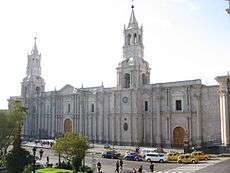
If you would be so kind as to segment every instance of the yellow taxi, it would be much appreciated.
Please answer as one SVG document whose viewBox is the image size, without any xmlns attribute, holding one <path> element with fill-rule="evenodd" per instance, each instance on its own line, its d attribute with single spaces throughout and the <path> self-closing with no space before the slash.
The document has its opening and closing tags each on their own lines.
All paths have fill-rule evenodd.
<svg viewBox="0 0 230 173">
<path fill-rule="evenodd" d="M 166 157 L 168 161 L 177 161 L 178 159 L 178 155 L 179 157 L 180 153 L 167 153 Z"/>
<path fill-rule="evenodd" d="M 198 159 L 199 160 L 208 160 L 209 159 L 209 155 L 204 153 L 201 151 L 195 151 L 191 153 L 191 157 L 192 156 Z"/>
<path fill-rule="evenodd" d="M 182 154 L 178 156 L 178 158 L 177 162 L 180 163 L 198 163 L 199 159 L 198 161 L 198 158 L 194 157 L 190 154 Z"/>
</svg>

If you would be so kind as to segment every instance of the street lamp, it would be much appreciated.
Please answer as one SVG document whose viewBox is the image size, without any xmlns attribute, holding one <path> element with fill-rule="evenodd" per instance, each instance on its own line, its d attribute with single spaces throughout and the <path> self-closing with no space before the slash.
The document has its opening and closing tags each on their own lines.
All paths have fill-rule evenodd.
<svg viewBox="0 0 230 173">
<path fill-rule="evenodd" d="M 227 13 L 230 14 L 230 0 L 227 0 L 225 1 L 229 1 L 229 8 L 226 9 Z"/>
<path fill-rule="evenodd" d="M 59 151 L 58 156 L 58 164 L 60 167 L 61 163 L 61 155 Z"/>
<path fill-rule="evenodd" d="M 35 168 L 36 158 L 35 160 L 36 152 L 36 147 L 33 147 L 32 151 L 33 149 L 33 173 L 35 173 Z"/>
</svg>

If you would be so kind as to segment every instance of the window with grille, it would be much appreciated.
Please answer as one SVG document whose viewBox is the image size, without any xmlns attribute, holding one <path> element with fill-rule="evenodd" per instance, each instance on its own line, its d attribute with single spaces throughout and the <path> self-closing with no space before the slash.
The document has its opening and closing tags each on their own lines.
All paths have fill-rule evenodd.
<svg viewBox="0 0 230 173">
<path fill-rule="evenodd" d="M 182 100 L 176 100 L 176 111 L 181 111 L 182 109 Z"/>
<path fill-rule="evenodd" d="M 91 107 L 91 112 L 94 112 L 94 104 L 92 102 Z"/>
<path fill-rule="evenodd" d="M 145 111 L 148 111 L 148 101 L 145 101 Z"/>
</svg>

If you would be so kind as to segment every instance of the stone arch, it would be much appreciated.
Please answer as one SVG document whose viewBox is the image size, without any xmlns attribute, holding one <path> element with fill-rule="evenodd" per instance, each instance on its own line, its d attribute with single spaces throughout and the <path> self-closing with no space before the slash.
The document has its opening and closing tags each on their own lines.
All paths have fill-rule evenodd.
<svg viewBox="0 0 230 173">
<path fill-rule="evenodd" d="M 71 132 L 72 132 L 72 121 L 69 119 L 65 119 L 64 124 L 64 133 Z"/>
<path fill-rule="evenodd" d="M 147 77 L 143 72 L 142 77 L 142 84 L 147 84 Z"/>
<path fill-rule="evenodd" d="M 137 42 L 137 34 L 135 32 L 133 36 L 134 44 L 138 43 Z"/>
<path fill-rule="evenodd" d="M 129 73 L 125 73 L 124 78 L 125 79 L 124 84 L 124 88 L 130 88 L 130 74 Z"/>
<path fill-rule="evenodd" d="M 173 146 L 178 147 L 183 147 L 184 144 L 185 132 L 184 128 L 180 127 L 175 127 L 173 131 Z"/>
</svg>

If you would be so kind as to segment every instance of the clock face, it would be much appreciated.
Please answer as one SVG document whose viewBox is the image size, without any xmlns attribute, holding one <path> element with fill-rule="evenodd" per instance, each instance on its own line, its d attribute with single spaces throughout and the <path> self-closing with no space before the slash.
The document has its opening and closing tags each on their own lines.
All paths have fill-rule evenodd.
<svg viewBox="0 0 230 173">
<path fill-rule="evenodd" d="M 123 97 L 122 99 L 123 103 L 127 103 L 128 101 L 128 97 Z"/>
</svg>

